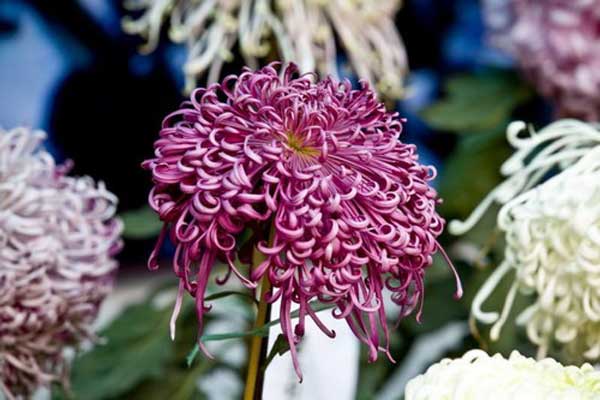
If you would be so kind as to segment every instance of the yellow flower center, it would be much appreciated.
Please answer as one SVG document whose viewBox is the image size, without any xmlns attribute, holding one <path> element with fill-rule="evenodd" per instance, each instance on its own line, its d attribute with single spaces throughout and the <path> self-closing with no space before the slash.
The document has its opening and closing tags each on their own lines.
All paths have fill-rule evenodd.
<svg viewBox="0 0 600 400">
<path fill-rule="evenodd" d="M 298 155 L 313 157 L 319 155 L 319 150 L 313 147 L 307 146 L 304 141 L 300 136 L 293 132 L 287 132 L 287 144 L 290 149 Z"/>
</svg>

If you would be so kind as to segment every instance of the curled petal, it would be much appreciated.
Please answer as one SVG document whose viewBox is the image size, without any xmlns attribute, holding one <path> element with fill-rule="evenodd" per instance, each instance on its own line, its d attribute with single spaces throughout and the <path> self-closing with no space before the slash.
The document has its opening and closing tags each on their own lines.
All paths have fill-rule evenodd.
<svg viewBox="0 0 600 400">
<path fill-rule="evenodd" d="M 267 302 L 281 301 L 282 330 L 291 347 L 295 368 L 300 373 L 295 347 L 304 333 L 306 317 L 312 318 L 325 334 L 333 336 L 310 306 L 313 301 L 337 305 L 333 316 L 346 320 L 359 339 L 369 347 L 369 358 L 374 361 L 380 350 L 389 356 L 389 333 L 383 313 L 384 296 L 390 295 L 402 318 L 414 309 L 423 296 L 423 274 L 439 247 L 436 240 L 443 228 L 444 220 L 434 211 L 439 200 L 429 183 L 433 176 L 431 168 L 418 163 L 415 146 L 402 143 L 399 138 L 403 125 L 395 113 L 388 113 L 365 82 L 356 91 L 349 82 L 327 78 L 317 83 L 315 77 L 297 74 L 297 66 L 282 67 L 274 64 L 257 71 L 246 70 L 238 77 L 229 76 L 224 82 L 194 93 L 193 97 L 165 121 L 155 146 L 155 157 L 142 165 L 152 171 L 155 185 L 150 195 L 150 203 L 170 229 L 175 246 L 174 269 L 186 290 L 197 299 L 199 320 L 209 311 L 202 298 L 210 270 L 206 260 L 226 260 L 230 271 L 217 283 L 223 283 L 231 274 L 251 289 L 262 279 L 269 279 L 272 288 L 265 298 Z M 250 269 L 249 278 L 243 275 L 234 260 L 246 260 L 244 249 L 255 247 L 267 259 Z M 293 327 L 290 315 L 292 304 L 299 304 L 299 321 Z M 240 235 L 247 227 L 255 230 L 252 239 L 240 244 Z M 260 241 L 267 225 L 271 226 L 270 242 Z M 199 261 L 201 273 L 193 274 Z"/>
</svg>

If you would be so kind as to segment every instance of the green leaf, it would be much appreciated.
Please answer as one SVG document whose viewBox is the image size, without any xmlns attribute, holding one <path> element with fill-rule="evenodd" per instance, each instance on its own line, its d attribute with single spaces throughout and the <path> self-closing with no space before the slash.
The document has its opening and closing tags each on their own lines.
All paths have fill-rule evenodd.
<svg viewBox="0 0 600 400">
<path fill-rule="evenodd" d="M 204 334 L 201 338 L 202 341 L 210 341 L 225 340 L 253 336 L 266 337 L 269 333 L 269 328 L 280 323 L 280 319 L 276 319 L 267 323 L 260 327 L 244 332 L 235 332 L 219 334 Z M 187 363 L 190 367 L 199 351 L 199 347 L 197 342 L 190 352 L 187 357 Z M 335 305 L 315 302 L 312 306 L 314 311 L 318 312 L 335 307 Z M 290 314 L 291 319 L 297 318 L 299 314 L 298 309 Z"/>
<path fill-rule="evenodd" d="M 241 248 L 253 237 L 254 233 L 253 229 L 246 227 L 248 228 L 244 228 L 244 229 L 238 237 L 236 237 L 236 247 Z"/>
<path fill-rule="evenodd" d="M 446 96 L 422 112 L 423 119 L 433 128 L 460 134 L 483 132 L 496 129 L 510 119 L 513 110 L 519 105 L 529 100 L 533 93 L 514 73 L 499 71 L 488 71 L 480 74 L 458 75 L 451 78 L 447 81 L 445 89 Z"/>
<path fill-rule="evenodd" d="M 148 239 L 157 236 L 160 232 L 163 226 L 163 222 L 161 222 L 156 213 L 148 206 L 145 206 L 139 209 L 128 211 L 121 214 L 120 216 L 123 221 L 124 225 L 123 237 L 127 239 Z"/>
<path fill-rule="evenodd" d="M 286 352 L 290 350 L 289 342 L 288 342 L 283 334 L 279 334 L 276 339 L 267 357 L 263 366 L 261 367 L 264 372 L 270 363 L 276 355 L 282 355 L 286 353 Z"/>
<path fill-rule="evenodd" d="M 174 400 L 188 400 L 192 399 L 197 400 L 207 398 L 200 393 L 197 383 L 199 378 L 211 368 L 212 364 L 208 359 L 203 359 L 203 362 L 199 363 L 193 370 L 185 369 L 170 368 L 160 379 L 156 379 L 145 381 L 134 391 L 127 394 L 126 399 L 131 400 L 165 399 Z"/>
<path fill-rule="evenodd" d="M 361 362 L 363 366 L 360 370 L 358 379 L 356 398 L 358 400 L 372 400 L 375 393 L 385 380 L 386 375 L 388 372 L 388 367 L 390 363 L 384 362 L 367 363 L 362 360 L 364 358 L 365 350 L 363 349 L 361 353 Z"/>
<path fill-rule="evenodd" d="M 502 177 L 499 171 L 501 165 L 509 156 L 511 151 L 504 139 L 503 130 L 484 134 L 465 137 L 460 140 L 455 150 L 448 158 L 440 174 L 439 183 L 439 192 L 442 199 L 441 212 L 448 217 L 465 218 L 485 196 L 492 189 L 501 182 Z"/>
<path fill-rule="evenodd" d="M 164 367 L 173 355 L 173 344 L 164 328 L 170 314 L 170 310 L 157 310 L 147 303 L 128 307 L 121 316 L 101 334 L 107 344 L 99 345 L 75 360 L 72 370 L 72 389 L 77 399 L 96 400 L 114 398 L 123 394 L 145 379 L 160 377 L 164 372 Z"/>
<path fill-rule="evenodd" d="M 246 292 L 236 291 L 231 290 L 229 291 L 221 291 L 205 297 L 205 301 L 210 301 L 234 295 L 253 303 L 257 305 L 258 305 L 258 303 L 255 297 L 250 294 Z"/>
<path fill-rule="evenodd" d="M 429 332 L 439 329 L 451 321 L 456 320 L 466 320 L 468 317 L 468 305 L 462 300 L 458 300 L 454 299 L 455 288 L 453 279 L 428 283 L 426 278 L 427 285 L 425 292 L 422 317 L 420 323 L 414 318 L 406 318 L 401 322 L 409 331 L 415 335 L 423 334 Z"/>
</svg>

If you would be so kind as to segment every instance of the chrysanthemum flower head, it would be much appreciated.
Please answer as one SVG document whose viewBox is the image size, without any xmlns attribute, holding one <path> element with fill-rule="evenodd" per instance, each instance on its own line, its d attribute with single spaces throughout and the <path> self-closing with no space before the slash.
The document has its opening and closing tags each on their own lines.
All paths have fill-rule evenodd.
<svg viewBox="0 0 600 400">
<path fill-rule="evenodd" d="M 535 302 L 518 317 L 517 322 L 526 325 L 528 336 L 539 348 L 539 356 L 544 356 L 548 350 L 567 350 L 567 358 L 600 360 L 600 134 L 598 127 L 573 120 L 563 120 L 550 125 L 538 133 L 531 131 L 531 137 L 519 137 L 525 125 L 513 122 L 508 131 L 509 142 L 519 150 L 502 166 L 502 172 L 509 177 L 491 193 L 464 223 L 452 222 L 449 229 L 452 233 L 460 234 L 471 228 L 494 200 L 503 204 L 498 215 L 498 227 L 506 234 L 505 259 L 481 289 L 473 303 L 473 316 L 484 323 L 494 323 L 490 337 L 497 340 L 518 292 L 535 295 Z M 482 304 L 502 278 L 510 272 L 514 272 L 514 280 L 501 313 L 482 311 Z M 539 182 L 552 173 L 557 173 L 545 181 Z"/>
<path fill-rule="evenodd" d="M 113 257 L 120 247 L 121 224 L 114 216 L 117 199 L 102 183 L 96 184 L 89 178 L 74 178 L 66 176 L 68 167 L 56 166 L 51 156 L 40 148 L 45 133 L 24 128 L 17 128 L 9 131 L 0 130 L 0 386 L 1 390 L 7 398 L 19 397 L 28 398 L 37 387 L 56 381 L 66 382 L 67 366 L 62 354 L 66 346 L 76 346 L 82 341 L 93 337 L 91 326 L 102 300 L 111 289 L 113 277 L 117 264 Z"/>
<path fill-rule="evenodd" d="M 600 3 L 596 0 L 557 0 L 549 1 L 527 0 L 485 0 L 484 5 L 486 20 L 490 30 L 492 42 L 505 49 L 515 57 L 527 76 L 536 86 L 541 93 L 556 102 L 559 115 L 581 118 L 594 121 L 600 119 L 600 96 L 597 89 L 600 85 L 600 31 L 597 27 L 600 23 Z"/>
<path fill-rule="evenodd" d="M 141 48 L 145 52 L 152 51 L 157 45 L 163 24 L 167 18 L 170 22 L 169 35 L 174 42 L 187 44 L 188 58 L 184 68 L 187 79 L 186 87 L 189 92 L 196 86 L 196 79 L 208 70 L 208 83 L 217 81 L 224 62 L 231 61 L 236 42 L 247 64 L 256 68 L 259 60 L 267 58 L 275 51 L 283 61 L 297 63 L 302 72 L 314 71 L 324 75 L 337 75 L 338 68 L 336 61 L 338 39 L 346 52 L 348 60 L 357 75 L 373 84 L 379 92 L 394 99 L 403 95 L 403 78 L 407 70 L 407 61 L 404 46 L 394 23 L 394 17 L 401 4 L 400 0 L 367 1 L 363 0 L 218 0 L 201 2 L 194 0 L 125 0 L 125 6 L 133 11 L 141 9 L 142 15 L 138 19 L 126 18 L 123 24 L 125 31 L 145 37 L 148 43 Z"/>
<path fill-rule="evenodd" d="M 358 338 L 370 347 L 370 360 L 375 360 L 380 348 L 387 352 L 388 332 L 382 295 L 387 291 L 398 306 L 400 317 L 410 313 L 423 295 L 423 275 L 439 245 L 436 240 L 445 223 L 435 210 L 438 199 L 429 182 L 434 176 L 433 168 L 419 164 L 415 146 L 398 141 L 403 126 L 396 114 L 388 113 L 364 82 L 360 90 L 352 90 L 350 83 L 328 78 L 315 84 L 312 75 L 298 75 L 296 66 L 290 65 L 280 71 L 274 64 L 255 72 L 246 69 L 240 76 L 228 76 L 222 83 L 194 91 L 190 100 L 164 120 L 159 139 L 155 142 L 155 157 L 143 165 L 152 172 L 155 185 L 150 195 L 150 204 L 165 223 L 161 241 L 168 229 L 176 248 L 173 268 L 181 280 L 179 302 L 184 288 L 196 298 L 201 330 L 205 310 L 204 295 L 211 269 L 218 258 L 251 289 L 265 276 L 274 287 L 267 297 L 269 303 L 281 299 L 281 325 L 297 368 L 295 345 L 303 334 L 305 319 L 309 316 L 327 335 L 334 336 L 320 321 L 313 309 L 313 300 L 335 305 L 334 316 L 345 319 Z M 244 228 L 252 226 L 263 232 L 272 231 L 270 242 L 261 241 L 256 248 L 266 259 L 246 276 L 234 263 L 238 255 L 237 237 Z M 293 303 L 301 309 L 298 323 L 293 328 L 290 314 Z M 156 249 L 149 264 L 156 268 Z"/>
<path fill-rule="evenodd" d="M 425 373 L 414 378 L 407 383 L 404 400 L 478 400 L 482 399 L 497 400 L 543 400 L 547 399 L 566 400 L 590 400 L 597 399 L 600 392 L 600 371 L 595 371 L 591 365 L 585 364 L 581 367 L 565 366 L 550 358 L 539 361 L 525 357 L 513 350 L 508 360 L 499 354 L 491 356 L 481 350 L 470 350 L 458 359 L 445 359 L 431 366 Z"/>
</svg>

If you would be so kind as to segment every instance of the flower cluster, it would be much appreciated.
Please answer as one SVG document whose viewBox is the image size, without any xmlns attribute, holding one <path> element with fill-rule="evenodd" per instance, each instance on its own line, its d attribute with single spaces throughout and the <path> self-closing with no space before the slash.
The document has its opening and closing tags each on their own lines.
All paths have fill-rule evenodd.
<svg viewBox="0 0 600 400">
<path fill-rule="evenodd" d="M 303 72 L 316 71 L 324 76 L 328 74 L 336 76 L 338 69 L 336 62 L 337 49 L 336 38 L 340 41 L 356 74 L 374 85 L 383 95 L 395 99 L 403 94 L 403 78 L 407 70 L 407 60 L 403 43 L 394 23 L 394 17 L 401 4 L 400 0 L 367 1 L 363 0 L 213 0 L 201 2 L 194 0 L 127 0 L 124 5 L 131 10 L 143 10 L 138 19 L 126 18 L 123 24 L 125 31 L 145 37 L 148 41 L 141 51 L 151 52 L 157 45 L 164 21 L 170 17 L 169 37 L 175 42 L 187 42 L 188 59 L 184 67 L 187 79 L 186 89 L 189 93 L 196 85 L 196 78 L 208 70 L 208 83 L 216 82 L 219 77 L 223 63 L 232 60 L 233 46 L 237 43 L 247 65 L 256 68 L 258 60 L 268 58 L 272 53 L 272 44 L 276 47 L 280 59 L 298 64 Z"/>
<path fill-rule="evenodd" d="M 121 222 L 113 218 L 117 200 L 101 183 L 97 185 L 89 178 L 72 178 L 65 175 L 68 168 L 55 165 L 51 156 L 39 148 L 46 134 L 22 128 L 17 128 L 9 131 L 0 130 L 0 389 L 7 398 L 23 397 L 28 398 L 37 387 L 56 381 L 66 382 L 68 371 L 63 351 L 66 346 L 76 346 L 82 341 L 93 337 L 91 327 L 101 302 L 110 290 L 117 264 L 113 257 L 120 247 Z"/>
<path fill-rule="evenodd" d="M 543 400 L 547 399 L 566 400 L 592 400 L 597 398 L 600 391 L 600 371 L 595 371 L 591 365 L 585 363 L 582 367 L 564 366 L 550 358 L 539 361 L 523 356 L 514 350 L 508 359 L 504 358 L 499 354 L 491 356 L 481 350 L 471 350 L 458 359 L 445 359 L 431 366 L 425 373 L 414 378 L 406 385 L 405 400 L 477 400 L 481 399 L 500 400 L 510 399 L 515 400 Z"/>
<path fill-rule="evenodd" d="M 596 0 L 560 0 L 548 1 L 526 0 L 485 0 L 484 5 L 487 24 L 490 30 L 492 41 L 515 57 L 526 74 L 542 94 L 554 100 L 558 108 L 559 115 L 581 118 L 594 121 L 600 118 L 600 43 L 600 3 Z"/>
<path fill-rule="evenodd" d="M 484 323 L 494 323 L 490 334 L 493 341 L 499 337 L 501 328 L 507 319 L 517 293 L 535 294 L 535 302 L 516 319 L 518 323 L 526 325 L 529 339 L 538 346 L 540 358 L 555 347 L 565 350 L 568 358 L 578 361 L 581 357 L 593 360 L 600 359 L 600 134 L 598 127 L 572 120 L 563 120 L 549 126 L 537 133 L 532 131 L 530 137 L 519 137 L 525 125 L 514 122 L 508 129 L 508 141 L 519 150 L 502 166 L 502 172 L 510 177 L 493 191 L 465 222 L 452 221 L 449 228 L 452 233 L 460 234 L 471 228 L 494 200 L 503 204 L 498 215 L 498 227 L 505 233 L 506 243 L 504 260 L 481 289 L 473 301 L 473 316 Z M 512 271 L 516 274 L 501 314 L 482 311 L 482 304 L 502 278 Z M 545 177 L 557 171 L 555 175 L 540 183 Z"/>
<path fill-rule="evenodd" d="M 389 291 L 401 317 L 411 312 L 423 297 L 423 273 L 439 246 L 435 238 L 442 232 L 444 222 L 434 209 L 439 200 L 428 182 L 435 176 L 433 168 L 419 164 L 415 146 L 398 141 L 403 126 L 395 113 L 388 113 L 363 81 L 360 90 L 352 90 L 350 83 L 328 78 L 314 84 L 312 75 L 298 75 L 297 67 L 291 64 L 279 72 L 274 64 L 255 72 L 246 69 L 240 76 L 230 76 L 206 89 L 197 89 L 183 107 L 166 118 L 155 146 L 155 158 L 143 163 L 152 172 L 155 185 L 150 194 L 150 204 L 166 224 L 149 266 L 157 268 L 156 253 L 167 232 L 176 246 L 173 267 L 180 280 L 180 291 L 174 316 L 178 311 L 184 289 L 196 297 L 201 333 L 203 315 L 208 308 L 203 299 L 212 266 L 218 258 L 248 287 L 253 288 L 266 276 L 274 288 L 267 295 L 267 302 L 281 301 L 281 328 L 290 345 L 295 367 L 299 374 L 295 345 L 303 335 L 306 316 L 310 318 L 328 335 L 334 336 L 320 321 L 313 308 L 313 300 L 334 305 L 333 316 L 345 319 L 356 336 L 370 348 L 370 360 L 375 360 L 380 349 L 388 353 L 388 333 L 383 300 L 384 291 Z M 271 240 L 258 243 L 257 249 L 266 259 L 246 276 L 234 265 L 239 252 L 236 237 L 246 227 L 271 225 Z M 299 305 L 299 322 L 292 327 L 291 310 L 293 303 Z"/>
</svg>

